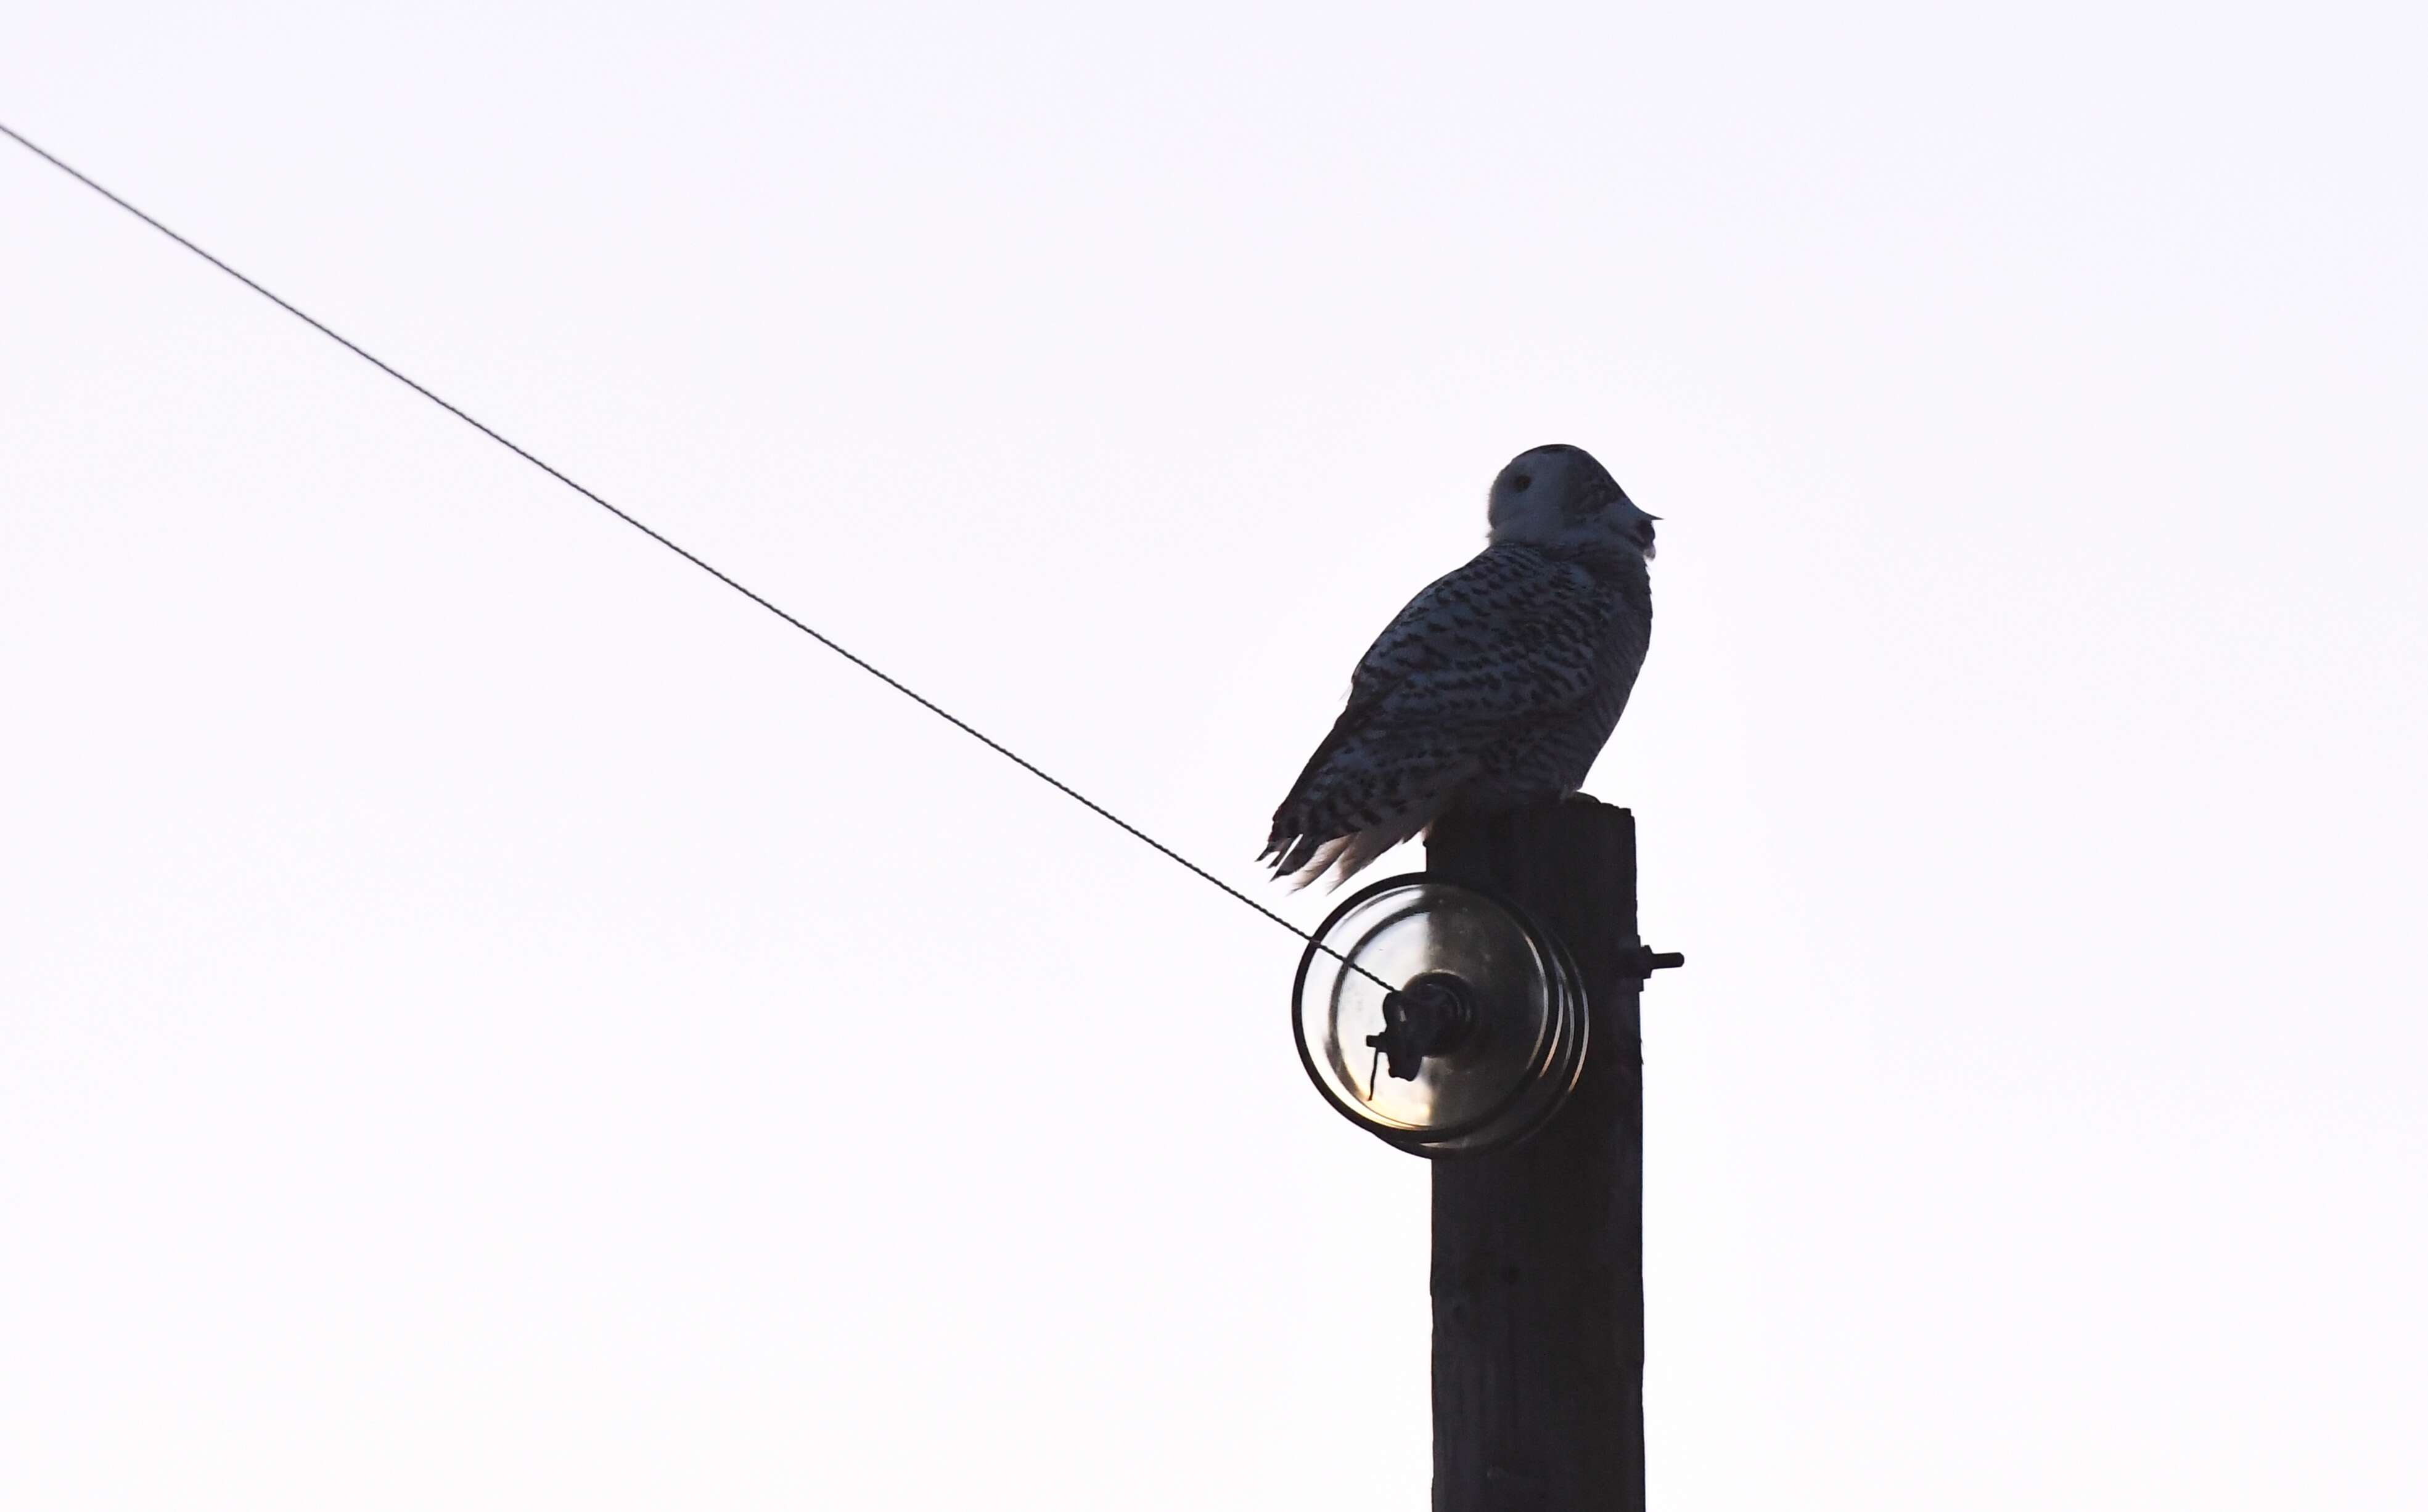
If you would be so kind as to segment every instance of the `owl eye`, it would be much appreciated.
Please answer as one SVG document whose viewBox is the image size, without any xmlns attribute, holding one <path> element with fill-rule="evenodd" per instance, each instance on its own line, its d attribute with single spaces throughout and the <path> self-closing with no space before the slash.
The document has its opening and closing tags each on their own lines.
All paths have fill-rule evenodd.
<svg viewBox="0 0 2428 1512">
<path fill-rule="evenodd" d="M 1524 492 L 1530 487 L 1533 480 L 1530 475 L 1522 473 L 1514 476 L 1511 480 L 1511 486 L 1512 492 Z"/>
</svg>

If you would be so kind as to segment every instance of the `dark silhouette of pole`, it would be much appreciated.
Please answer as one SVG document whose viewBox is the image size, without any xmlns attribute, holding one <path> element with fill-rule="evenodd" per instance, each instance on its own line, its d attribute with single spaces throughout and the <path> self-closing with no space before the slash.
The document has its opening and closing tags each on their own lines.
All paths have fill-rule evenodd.
<svg viewBox="0 0 2428 1512">
<path fill-rule="evenodd" d="M 1640 1512 L 1644 1508 L 1641 986 L 1653 959 L 1637 937 L 1634 829 L 1631 812 L 1579 796 L 1500 815 L 1447 815 L 1432 827 L 1427 871 L 1502 895 L 1567 944 L 1589 998 L 1588 1056 L 1575 1093 L 1543 1130 L 1514 1149 L 1435 1161 L 1433 1175 L 1433 1381 L 1435 1512 Z"/>
</svg>

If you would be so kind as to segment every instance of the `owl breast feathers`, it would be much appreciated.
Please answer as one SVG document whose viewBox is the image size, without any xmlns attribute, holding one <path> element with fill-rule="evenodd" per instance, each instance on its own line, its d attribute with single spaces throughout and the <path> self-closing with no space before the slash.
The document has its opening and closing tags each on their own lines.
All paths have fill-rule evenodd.
<svg viewBox="0 0 2428 1512">
<path fill-rule="evenodd" d="M 1647 524 L 1640 549 L 1600 549 L 1600 543 L 1501 541 L 1418 594 L 1372 644 L 1356 668 L 1346 707 L 1275 813 L 1266 854 L 1276 873 L 1303 886 L 1337 867 L 1342 881 L 1391 846 L 1413 837 L 1451 806 L 1495 809 L 1564 795 L 1578 789 L 1617 723 L 1647 653 L 1650 624 Z"/>
</svg>

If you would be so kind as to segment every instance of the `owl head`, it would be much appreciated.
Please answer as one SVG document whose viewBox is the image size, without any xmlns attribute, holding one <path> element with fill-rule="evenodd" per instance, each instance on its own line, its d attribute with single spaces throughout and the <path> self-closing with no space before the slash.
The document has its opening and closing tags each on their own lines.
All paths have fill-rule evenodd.
<svg viewBox="0 0 2428 1512">
<path fill-rule="evenodd" d="M 1563 443 L 1534 447 L 1512 460 L 1494 480 L 1488 497 L 1489 540 L 1494 544 L 1517 543 L 1561 550 L 1607 550 L 1615 546 L 1637 551 L 1648 561 L 1655 556 L 1654 517 L 1638 509 L 1602 465 L 1585 450 Z"/>
</svg>

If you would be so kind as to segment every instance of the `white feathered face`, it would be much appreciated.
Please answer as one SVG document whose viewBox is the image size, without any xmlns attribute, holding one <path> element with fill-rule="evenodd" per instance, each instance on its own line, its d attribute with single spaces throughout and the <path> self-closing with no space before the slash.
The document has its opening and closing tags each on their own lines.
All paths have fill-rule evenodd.
<svg viewBox="0 0 2428 1512">
<path fill-rule="evenodd" d="M 1638 509 L 1602 465 L 1581 447 L 1556 444 L 1531 448 L 1509 463 L 1492 483 L 1488 503 L 1489 539 L 1494 543 L 1519 543 L 1559 549 L 1606 549 L 1616 545 L 1639 551 L 1648 561 L 1655 555 L 1654 517 Z"/>
</svg>

